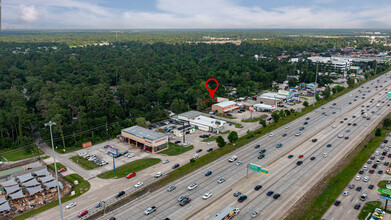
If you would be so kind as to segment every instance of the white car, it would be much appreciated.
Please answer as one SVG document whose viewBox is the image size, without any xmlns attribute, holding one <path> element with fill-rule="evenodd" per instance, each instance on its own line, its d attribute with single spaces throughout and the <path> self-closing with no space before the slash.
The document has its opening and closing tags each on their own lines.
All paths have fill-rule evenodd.
<svg viewBox="0 0 391 220">
<path fill-rule="evenodd" d="M 156 172 L 155 178 L 158 178 L 162 176 L 162 172 L 158 172 L 157 174 Z"/>
<path fill-rule="evenodd" d="M 193 159 L 195 159 L 199 158 L 199 155 L 197 154 L 196 153 L 193 157 Z"/>
<path fill-rule="evenodd" d="M 344 191 L 343 194 L 343 196 L 348 196 L 349 192 L 348 191 Z"/>
<path fill-rule="evenodd" d="M 78 156 L 82 156 L 82 157 L 88 154 L 86 152 L 82 152 L 78 154 L 80 155 Z"/>
<path fill-rule="evenodd" d="M 165 164 L 169 162 L 169 160 L 167 159 L 165 160 L 161 163 Z"/>
<path fill-rule="evenodd" d="M 196 188 L 198 185 L 195 183 L 191 183 L 193 184 L 189 185 L 188 190 L 192 190 Z"/>
<path fill-rule="evenodd" d="M 244 163 L 241 161 L 237 161 L 236 164 L 238 166 Z"/>
<path fill-rule="evenodd" d="M 102 161 L 98 164 L 101 166 L 108 164 L 108 162 L 106 161 Z"/>
<path fill-rule="evenodd" d="M 223 177 L 219 179 L 218 182 L 219 184 L 224 182 L 225 180 L 225 178 Z"/>
<path fill-rule="evenodd" d="M 143 182 L 138 182 L 135 186 L 135 188 L 138 188 L 142 186 L 143 184 Z"/>
<path fill-rule="evenodd" d="M 285 125 L 285 129 L 288 129 L 289 128 L 288 124 L 286 127 Z"/>
<path fill-rule="evenodd" d="M 366 175 L 362 180 L 364 181 L 362 182 L 367 182 L 369 179 L 368 175 L 367 177 Z"/>
<path fill-rule="evenodd" d="M 270 133 L 269 136 L 270 137 L 274 136 L 274 134 L 272 133 Z"/>
<path fill-rule="evenodd" d="M 235 155 L 229 158 L 229 162 L 233 162 L 237 159 L 237 155 L 236 157 Z"/>
<path fill-rule="evenodd" d="M 323 153 L 323 157 L 327 157 L 328 156 L 327 153 Z"/>
<path fill-rule="evenodd" d="M 213 194 L 209 192 L 205 194 L 202 198 L 205 200 L 209 198 L 213 195 Z"/>
<path fill-rule="evenodd" d="M 338 125 L 333 125 L 332 128 L 336 128 L 337 126 Z"/>
<path fill-rule="evenodd" d="M 70 203 L 70 204 L 66 206 L 66 209 L 69 209 L 77 205 L 77 203 L 75 202 L 74 202 Z"/>
<path fill-rule="evenodd" d="M 258 216 L 259 214 L 259 212 L 257 211 L 255 211 L 251 213 L 251 217 L 254 218 Z"/>
<path fill-rule="evenodd" d="M 296 132 L 295 135 L 296 136 L 300 136 L 302 134 L 300 132 Z"/>
<path fill-rule="evenodd" d="M 374 155 L 375 154 L 377 157 L 379 155 L 379 151 L 375 151 Z"/>
<path fill-rule="evenodd" d="M 358 182 L 361 178 L 360 176 L 356 176 L 355 178 Z"/>
<path fill-rule="evenodd" d="M 363 168 L 363 170 L 367 170 L 368 167 L 365 165 Z"/>
<path fill-rule="evenodd" d="M 211 145 L 215 142 L 212 141 L 207 143 L 209 145 Z"/>
<path fill-rule="evenodd" d="M 343 132 L 342 134 L 341 132 L 338 136 L 339 138 L 343 138 L 344 136 Z"/>
</svg>

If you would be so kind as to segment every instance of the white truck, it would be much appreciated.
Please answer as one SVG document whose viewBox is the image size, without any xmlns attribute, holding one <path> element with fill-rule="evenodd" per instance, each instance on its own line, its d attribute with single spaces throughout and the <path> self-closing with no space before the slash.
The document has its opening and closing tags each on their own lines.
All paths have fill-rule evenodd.
<svg viewBox="0 0 391 220">
<path fill-rule="evenodd" d="M 233 162 L 237 159 L 237 155 L 236 157 L 235 155 L 229 158 L 229 162 Z"/>
<path fill-rule="evenodd" d="M 231 207 L 227 207 L 226 209 L 216 215 L 216 217 L 212 220 L 224 220 L 233 219 L 240 211 L 240 209 L 239 208 Z"/>
</svg>

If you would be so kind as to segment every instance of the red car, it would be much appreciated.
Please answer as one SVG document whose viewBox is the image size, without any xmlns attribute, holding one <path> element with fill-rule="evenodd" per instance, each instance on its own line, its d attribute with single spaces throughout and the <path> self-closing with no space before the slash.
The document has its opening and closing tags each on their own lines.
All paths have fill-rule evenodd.
<svg viewBox="0 0 391 220">
<path fill-rule="evenodd" d="M 136 176 L 136 173 L 130 173 L 125 177 L 128 179 L 133 177 Z"/>
<path fill-rule="evenodd" d="M 80 212 L 78 215 L 79 218 L 87 214 L 88 214 L 88 210 L 83 210 L 85 211 Z"/>
<path fill-rule="evenodd" d="M 372 174 L 374 173 L 374 170 L 370 170 L 369 173 Z"/>
<path fill-rule="evenodd" d="M 303 158 L 303 155 L 299 155 L 299 158 Z"/>
<path fill-rule="evenodd" d="M 61 173 L 67 171 L 67 168 L 63 168 L 59 170 L 58 169 L 58 173 Z"/>
<path fill-rule="evenodd" d="M 349 137 L 345 137 L 346 140 L 350 138 Z"/>
</svg>

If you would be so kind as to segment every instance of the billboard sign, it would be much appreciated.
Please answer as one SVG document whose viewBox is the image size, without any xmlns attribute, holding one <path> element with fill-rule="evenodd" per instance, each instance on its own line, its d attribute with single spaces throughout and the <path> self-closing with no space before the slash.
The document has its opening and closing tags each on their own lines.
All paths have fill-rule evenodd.
<svg viewBox="0 0 391 220">
<path fill-rule="evenodd" d="M 110 145 L 108 145 L 108 149 L 109 151 L 108 152 L 113 155 L 116 156 L 118 156 L 118 148 Z"/>
<path fill-rule="evenodd" d="M 389 189 L 378 189 L 379 192 L 383 194 L 391 195 L 391 190 Z"/>
<path fill-rule="evenodd" d="M 387 173 L 391 174 L 391 167 L 388 167 L 386 170 Z"/>
<path fill-rule="evenodd" d="M 290 91 L 280 90 L 279 89 L 278 94 L 287 96 L 291 96 L 291 92 Z"/>
<path fill-rule="evenodd" d="M 385 199 L 391 201 L 391 198 L 386 196 L 380 195 L 380 198 Z"/>
<path fill-rule="evenodd" d="M 388 92 L 388 97 L 391 98 L 391 92 Z"/>
<path fill-rule="evenodd" d="M 255 109 L 253 107 L 249 107 L 249 111 L 253 111 Z"/>
</svg>

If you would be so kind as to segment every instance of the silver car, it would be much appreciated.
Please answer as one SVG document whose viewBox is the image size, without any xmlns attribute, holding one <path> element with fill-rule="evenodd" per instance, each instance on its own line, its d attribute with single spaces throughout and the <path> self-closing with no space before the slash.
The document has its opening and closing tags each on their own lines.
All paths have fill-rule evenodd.
<svg viewBox="0 0 391 220">
<path fill-rule="evenodd" d="M 171 191 L 175 190 L 176 188 L 176 186 L 174 185 L 172 185 L 166 190 L 170 192 Z"/>
</svg>

